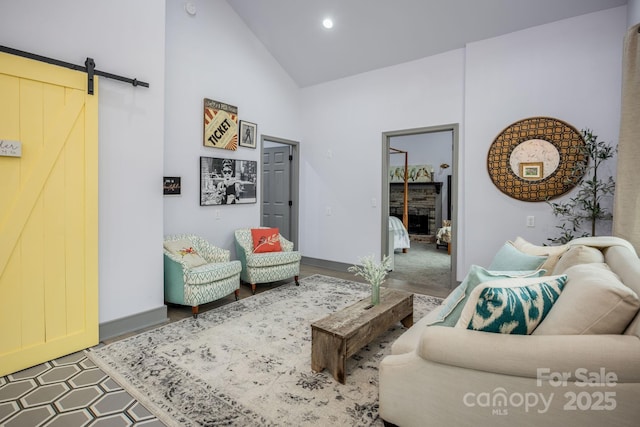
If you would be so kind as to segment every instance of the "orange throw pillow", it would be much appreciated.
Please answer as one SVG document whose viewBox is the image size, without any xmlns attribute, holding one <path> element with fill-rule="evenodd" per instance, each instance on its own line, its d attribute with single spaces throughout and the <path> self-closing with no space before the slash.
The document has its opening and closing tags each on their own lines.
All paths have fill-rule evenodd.
<svg viewBox="0 0 640 427">
<path fill-rule="evenodd" d="M 253 253 L 277 252 L 282 251 L 280 243 L 279 230 L 278 228 L 260 228 L 258 229 L 251 229 L 251 231 L 253 242 Z"/>
</svg>

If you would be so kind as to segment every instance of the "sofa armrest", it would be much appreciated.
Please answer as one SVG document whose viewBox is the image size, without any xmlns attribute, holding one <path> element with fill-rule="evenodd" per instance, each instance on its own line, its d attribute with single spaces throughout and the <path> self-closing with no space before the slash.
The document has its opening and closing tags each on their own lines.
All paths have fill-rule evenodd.
<svg viewBox="0 0 640 427">
<path fill-rule="evenodd" d="M 190 268 L 189 265 L 180 258 L 165 249 L 164 250 L 164 254 L 166 258 L 175 263 L 179 265 L 182 270 L 186 271 Z"/>
<path fill-rule="evenodd" d="M 640 382 L 640 339 L 633 335 L 516 335 L 482 332 L 441 326 L 429 326 L 422 333 L 417 350 L 418 355 L 422 358 L 436 363 L 482 371 L 522 377 L 537 378 L 541 372 L 568 372 L 571 376 L 569 380 L 575 379 L 576 370 L 583 369 L 590 373 L 597 372 L 604 368 L 607 373 L 612 372 L 617 376 L 617 383 Z"/>
</svg>

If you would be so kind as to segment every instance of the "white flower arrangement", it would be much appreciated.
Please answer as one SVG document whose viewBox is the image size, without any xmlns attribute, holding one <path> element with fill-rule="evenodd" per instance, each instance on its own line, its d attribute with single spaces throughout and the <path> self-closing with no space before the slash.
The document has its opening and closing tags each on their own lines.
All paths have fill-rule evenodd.
<svg viewBox="0 0 640 427">
<path fill-rule="evenodd" d="M 363 277 L 366 281 L 375 286 L 380 286 L 385 280 L 390 266 L 391 260 L 390 256 L 386 256 L 379 262 L 374 261 L 374 256 L 370 255 L 359 259 L 361 266 L 355 265 L 348 268 L 348 272 L 353 272 L 357 276 Z"/>
</svg>

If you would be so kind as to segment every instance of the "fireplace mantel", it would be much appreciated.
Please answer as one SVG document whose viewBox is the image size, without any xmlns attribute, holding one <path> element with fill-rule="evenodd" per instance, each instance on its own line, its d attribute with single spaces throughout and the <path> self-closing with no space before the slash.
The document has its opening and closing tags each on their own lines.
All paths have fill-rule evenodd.
<svg viewBox="0 0 640 427">
<path fill-rule="evenodd" d="M 443 184 L 442 182 L 409 182 L 408 185 L 411 186 L 423 185 L 430 186 L 435 186 L 435 188 L 436 194 L 440 194 Z M 403 187 L 405 183 L 392 183 L 389 185 L 394 186 L 398 186 Z"/>
</svg>

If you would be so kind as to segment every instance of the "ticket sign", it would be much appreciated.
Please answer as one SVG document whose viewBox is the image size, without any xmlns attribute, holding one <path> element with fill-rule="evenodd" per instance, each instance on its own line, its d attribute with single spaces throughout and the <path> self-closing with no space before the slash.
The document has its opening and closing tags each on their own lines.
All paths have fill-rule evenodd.
<svg viewBox="0 0 640 427">
<path fill-rule="evenodd" d="M 238 144 L 238 111 L 237 107 L 205 98 L 204 101 L 204 145 L 210 147 L 221 148 L 231 150 L 237 150 Z"/>
</svg>

